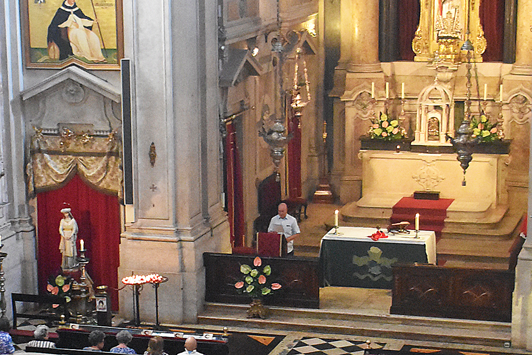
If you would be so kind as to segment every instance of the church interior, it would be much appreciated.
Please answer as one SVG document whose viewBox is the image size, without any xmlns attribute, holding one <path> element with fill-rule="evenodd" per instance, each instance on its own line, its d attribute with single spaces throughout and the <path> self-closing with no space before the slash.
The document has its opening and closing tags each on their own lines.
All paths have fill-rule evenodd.
<svg viewBox="0 0 532 355">
<path fill-rule="evenodd" d="M 13 340 L 27 338 L 36 322 L 51 324 L 53 339 L 83 355 L 89 331 L 101 327 L 110 340 L 120 327 L 130 327 L 135 345 L 144 350 L 150 335 L 165 336 L 168 355 L 180 353 L 189 334 L 197 334 L 199 353 L 336 354 L 440 353 L 525 354 L 532 352 L 532 242 L 527 242 L 532 102 L 532 0 L 8 0 L 0 8 L 0 317 L 11 320 Z M 284 224 L 272 229 L 274 218 L 282 219 L 281 203 L 298 226 L 289 233 Z M 265 349 L 234 347 L 238 335 L 251 334 Z"/>
</svg>

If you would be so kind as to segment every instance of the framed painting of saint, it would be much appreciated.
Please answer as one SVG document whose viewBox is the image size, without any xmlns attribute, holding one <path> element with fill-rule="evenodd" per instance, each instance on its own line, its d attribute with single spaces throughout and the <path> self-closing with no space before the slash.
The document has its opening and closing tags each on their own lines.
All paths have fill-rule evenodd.
<svg viewBox="0 0 532 355">
<path fill-rule="evenodd" d="M 27 68 L 54 69 L 63 68 L 74 63 L 86 69 L 119 70 L 120 60 L 123 56 L 122 0 L 20 0 L 24 29 L 25 63 Z"/>
</svg>

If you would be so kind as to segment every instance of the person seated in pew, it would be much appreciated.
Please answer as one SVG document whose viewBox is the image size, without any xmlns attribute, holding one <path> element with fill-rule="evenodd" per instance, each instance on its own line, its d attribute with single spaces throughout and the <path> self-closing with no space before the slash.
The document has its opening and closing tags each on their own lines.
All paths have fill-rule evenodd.
<svg viewBox="0 0 532 355">
<path fill-rule="evenodd" d="M 48 326 L 44 325 L 38 325 L 35 330 L 34 333 L 34 340 L 32 340 L 26 345 L 31 347 L 50 348 L 54 348 L 56 347 L 54 342 L 48 340 L 49 338 L 49 330 Z"/>
<path fill-rule="evenodd" d="M 82 350 L 98 351 L 102 351 L 104 344 L 105 335 L 102 331 L 98 330 L 95 330 L 90 333 L 88 338 L 90 346 L 82 348 L 84 349 Z"/>
<path fill-rule="evenodd" d="M 122 330 L 116 334 L 116 339 L 119 344 L 111 349 L 110 352 L 114 353 L 129 354 L 136 354 L 135 350 L 127 346 L 131 341 L 133 337 L 132 336 L 130 332 L 126 330 Z"/>
<path fill-rule="evenodd" d="M 296 218 L 286 213 L 288 209 L 286 203 L 281 203 L 278 207 L 278 215 L 274 216 L 271 220 L 268 228 L 268 232 L 276 232 L 284 235 L 286 239 L 287 243 L 287 256 L 294 256 L 294 241 L 300 234 L 300 230 Z"/>
<path fill-rule="evenodd" d="M 144 355 L 168 355 L 164 350 L 164 342 L 163 338 L 159 336 L 155 336 L 149 340 L 148 347 L 146 351 L 145 350 Z"/>
<path fill-rule="evenodd" d="M 12 339 L 9 333 L 9 332 L 11 328 L 9 321 L 7 318 L 0 318 L 0 354 L 13 354 L 15 351 L 15 347 L 14 347 Z"/>
<path fill-rule="evenodd" d="M 198 355 L 204 355 L 196 351 L 197 346 L 197 342 L 195 338 L 193 337 L 188 337 L 185 342 L 184 347 L 185 347 L 185 351 L 182 352 L 177 355 L 193 355 L 191 354 Z"/>
</svg>

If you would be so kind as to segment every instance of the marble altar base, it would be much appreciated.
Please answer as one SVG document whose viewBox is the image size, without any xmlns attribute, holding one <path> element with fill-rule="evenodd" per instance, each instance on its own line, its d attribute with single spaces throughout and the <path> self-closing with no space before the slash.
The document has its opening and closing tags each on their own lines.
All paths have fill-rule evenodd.
<svg viewBox="0 0 532 355">
<path fill-rule="evenodd" d="M 466 186 L 462 186 L 463 173 L 455 154 L 430 154 L 407 152 L 375 151 L 361 151 L 360 155 L 362 162 L 362 198 L 355 204 L 360 208 L 390 208 L 403 197 L 412 196 L 415 191 L 424 190 L 440 191 L 440 198 L 449 198 L 454 200 L 448 210 L 449 217 L 456 213 L 468 213 L 478 220 L 491 214 L 492 210 L 507 205 L 508 196 L 505 187 L 507 154 L 474 154 L 466 175 Z"/>
</svg>

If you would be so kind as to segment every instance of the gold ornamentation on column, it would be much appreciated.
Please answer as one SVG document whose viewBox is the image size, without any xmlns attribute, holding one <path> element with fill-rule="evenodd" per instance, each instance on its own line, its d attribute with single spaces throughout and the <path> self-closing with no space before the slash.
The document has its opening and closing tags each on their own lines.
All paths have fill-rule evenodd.
<svg viewBox="0 0 532 355">
<path fill-rule="evenodd" d="M 156 160 L 157 155 L 156 150 L 156 148 L 154 142 L 152 142 L 150 146 L 149 153 L 150 163 L 152 167 L 154 167 Z"/>
</svg>

